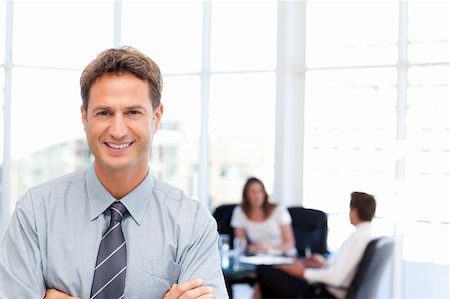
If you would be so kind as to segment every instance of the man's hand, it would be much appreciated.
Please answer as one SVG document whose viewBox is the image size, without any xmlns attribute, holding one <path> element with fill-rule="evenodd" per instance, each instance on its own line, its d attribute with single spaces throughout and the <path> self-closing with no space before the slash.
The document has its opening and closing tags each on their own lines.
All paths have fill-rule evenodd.
<svg viewBox="0 0 450 299">
<path fill-rule="evenodd" d="M 303 264 L 307 267 L 314 268 L 319 268 L 325 265 L 327 261 L 326 260 L 322 255 L 314 253 L 310 258 L 306 258 L 303 260 Z"/>
<path fill-rule="evenodd" d="M 304 266 L 300 260 L 295 260 L 297 261 L 293 264 L 289 265 L 279 265 L 278 268 L 283 271 L 291 275 L 292 276 L 297 277 L 299 278 L 303 276 L 304 272 Z"/>
<path fill-rule="evenodd" d="M 169 291 L 165 294 L 163 299 L 195 299 L 193 298 L 202 299 L 213 299 L 214 297 L 213 288 L 205 286 L 203 286 L 203 279 L 194 279 L 188 281 L 181 284 L 174 284 Z"/>
<path fill-rule="evenodd" d="M 77 297 L 73 297 L 62 292 L 58 290 L 54 289 L 47 289 L 46 292 L 44 299 L 80 299 L 82 298 Z"/>
</svg>

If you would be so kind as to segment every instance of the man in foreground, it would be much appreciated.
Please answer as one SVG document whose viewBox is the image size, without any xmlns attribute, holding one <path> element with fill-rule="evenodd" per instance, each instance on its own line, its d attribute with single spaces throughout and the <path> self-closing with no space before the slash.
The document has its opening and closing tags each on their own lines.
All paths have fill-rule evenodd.
<svg viewBox="0 0 450 299">
<path fill-rule="evenodd" d="M 162 79 L 159 67 L 149 58 L 133 48 L 125 47 L 103 51 L 83 71 L 80 82 L 82 99 L 81 116 L 88 143 L 96 161 L 88 169 L 70 174 L 32 188 L 19 200 L 5 236 L 0 245 L 0 289 L 9 298 L 67 298 L 71 297 L 94 298 L 215 298 L 227 298 L 217 245 L 218 236 L 215 221 L 207 210 L 197 201 L 187 198 L 181 190 L 160 181 L 152 176 L 149 166 L 150 150 L 153 136 L 158 129 L 164 109 L 161 103 Z"/>
</svg>

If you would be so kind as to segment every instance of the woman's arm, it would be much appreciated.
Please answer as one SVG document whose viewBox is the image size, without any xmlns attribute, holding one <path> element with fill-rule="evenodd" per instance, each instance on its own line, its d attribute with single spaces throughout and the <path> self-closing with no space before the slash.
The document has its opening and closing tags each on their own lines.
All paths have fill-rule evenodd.
<svg viewBox="0 0 450 299">
<path fill-rule="evenodd" d="M 241 228 L 235 228 L 234 230 L 235 236 L 240 238 L 241 239 L 245 239 L 246 237 L 245 229 Z"/>
<path fill-rule="evenodd" d="M 283 241 L 281 245 L 277 248 L 276 249 L 283 251 L 283 252 L 295 247 L 295 243 L 292 225 L 291 224 L 287 224 L 285 225 L 281 225 L 282 239 Z"/>
<path fill-rule="evenodd" d="M 293 230 L 291 224 L 287 224 L 285 225 L 281 225 L 282 242 L 281 245 L 277 246 L 273 246 L 268 244 L 263 244 L 259 243 L 255 244 L 250 244 L 249 249 L 249 251 L 254 253 L 263 252 L 276 252 L 283 253 L 290 249 L 291 249 L 295 247 L 295 243 L 293 234 Z"/>
</svg>

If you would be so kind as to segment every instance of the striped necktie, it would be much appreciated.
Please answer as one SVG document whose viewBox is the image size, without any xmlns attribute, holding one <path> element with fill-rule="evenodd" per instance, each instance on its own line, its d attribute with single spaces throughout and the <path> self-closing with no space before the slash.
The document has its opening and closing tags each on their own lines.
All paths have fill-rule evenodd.
<svg viewBox="0 0 450 299">
<path fill-rule="evenodd" d="M 94 275 L 90 298 L 101 299 L 123 298 L 124 296 L 127 257 L 125 240 L 122 230 L 121 222 L 128 212 L 124 205 L 120 202 L 114 202 L 109 209 L 111 212 L 111 219 L 110 224 L 103 235 L 100 243 Z"/>
</svg>

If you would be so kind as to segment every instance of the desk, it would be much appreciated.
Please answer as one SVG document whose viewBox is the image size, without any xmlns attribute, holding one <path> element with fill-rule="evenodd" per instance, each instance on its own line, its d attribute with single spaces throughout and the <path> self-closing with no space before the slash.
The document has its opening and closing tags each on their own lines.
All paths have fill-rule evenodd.
<svg viewBox="0 0 450 299">
<path fill-rule="evenodd" d="M 239 259 L 236 257 L 234 252 L 222 253 L 221 258 L 222 268 L 228 293 L 230 298 L 233 298 L 232 289 L 232 284 L 243 283 L 249 283 L 251 284 L 256 281 L 257 277 L 256 269 L 257 265 L 261 265 L 293 264 L 295 261 L 294 257 L 290 257 L 270 254 L 263 254 L 244 256 Z"/>
<path fill-rule="evenodd" d="M 227 255 L 222 256 L 222 268 L 229 297 L 231 299 L 233 298 L 232 287 L 233 284 L 242 283 L 252 283 L 256 281 L 256 266 L 254 265 L 239 263 L 235 257 L 231 255 L 225 254 Z"/>
</svg>

